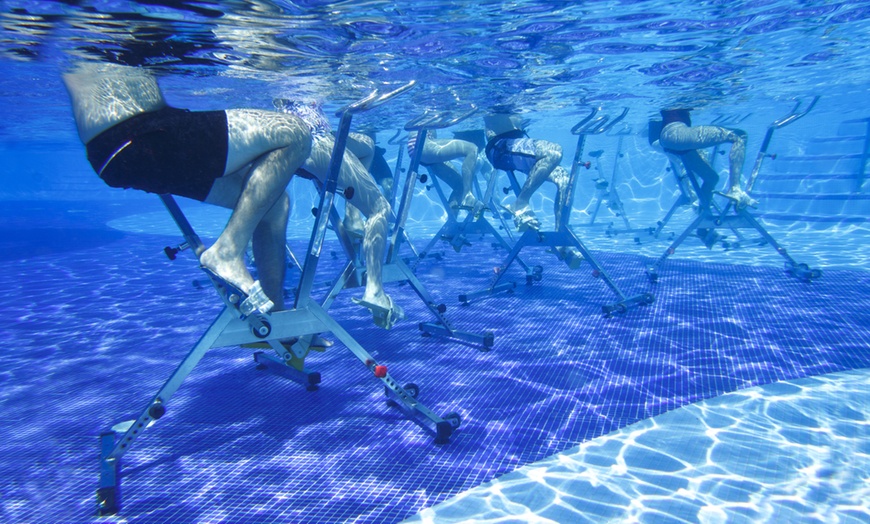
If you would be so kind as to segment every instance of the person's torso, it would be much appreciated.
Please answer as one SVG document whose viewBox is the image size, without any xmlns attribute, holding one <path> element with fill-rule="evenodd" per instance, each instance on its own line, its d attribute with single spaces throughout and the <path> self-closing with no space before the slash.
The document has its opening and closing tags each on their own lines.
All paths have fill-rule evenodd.
<svg viewBox="0 0 870 524">
<path fill-rule="evenodd" d="M 120 77 L 100 77 L 91 82 L 81 79 L 71 82 L 67 82 L 78 132 L 83 143 L 87 143 L 96 136 L 133 116 L 162 109 L 166 103 L 156 82 L 152 79 L 137 77 L 128 78 Z"/>
<path fill-rule="evenodd" d="M 522 130 L 522 129 L 511 115 L 507 114 L 491 114 L 484 117 L 484 121 L 488 136 L 495 136 L 516 130 Z"/>
</svg>

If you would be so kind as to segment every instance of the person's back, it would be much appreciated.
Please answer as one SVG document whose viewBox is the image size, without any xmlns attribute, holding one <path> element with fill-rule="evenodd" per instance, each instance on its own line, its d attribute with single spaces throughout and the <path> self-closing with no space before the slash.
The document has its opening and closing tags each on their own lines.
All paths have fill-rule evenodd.
<svg viewBox="0 0 870 524">
<path fill-rule="evenodd" d="M 496 112 L 485 115 L 484 122 L 488 140 L 498 135 L 513 131 L 522 130 L 521 119 L 517 116 L 506 113 L 494 113 Z"/>
<path fill-rule="evenodd" d="M 96 136 L 120 122 L 140 113 L 155 111 L 166 106 L 166 102 L 155 79 L 145 71 L 134 68 L 109 64 L 84 63 L 79 65 L 72 71 L 62 76 L 71 98 L 74 117 L 81 140 L 85 145 Z"/>
</svg>

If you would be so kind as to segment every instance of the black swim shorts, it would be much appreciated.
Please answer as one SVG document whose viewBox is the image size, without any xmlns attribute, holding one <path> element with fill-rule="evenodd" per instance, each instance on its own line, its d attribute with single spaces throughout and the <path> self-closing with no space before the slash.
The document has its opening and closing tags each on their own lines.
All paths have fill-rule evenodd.
<svg viewBox="0 0 870 524">
<path fill-rule="evenodd" d="M 193 112 L 176 108 L 166 107 L 157 111 L 140 114 L 127 119 L 100 134 L 86 144 L 88 159 L 95 170 L 110 187 L 134 188 L 157 194 L 171 194 L 204 201 L 216 179 L 223 176 L 226 165 L 228 146 L 227 116 L 224 111 Z"/>
<path fill-rule="evenodd" d="M 522 130 L 514 130 L 497 136 L 490 140 L 485 149 L 486 155 L 493 167 L 506 171 L 519 171 L 525 173 L 529 173 L 536 161 L 535 150 L 536 141 L 528 138 Z"/>
</svg>

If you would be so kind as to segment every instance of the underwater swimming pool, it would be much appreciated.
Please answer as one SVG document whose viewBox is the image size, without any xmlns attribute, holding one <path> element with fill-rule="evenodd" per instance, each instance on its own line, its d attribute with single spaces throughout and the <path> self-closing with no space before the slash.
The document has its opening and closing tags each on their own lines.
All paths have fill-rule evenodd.
<svg viewBox="0 0 870 524">
<path fill-rule="evenodd" d="M 599 1 L 574 5 L 537 1 L 468 3 L 235 1 L 223 2 L 2 2 L 0 172 L 1 341 L 0 516 L 4 522 L 621 522 L 866 522 L 870 517 L 868 411 L 870 352 L 870 197 L 865 177 L 870 149 L 866 35 L 870 2 L 719 2 Z M 656 301 L 607 318 L 600 309 L 615 296 L 586 262 L 573 271 L 543 246 L 522 249 L 521 260 L 542 270 L 530 283 L 516 263 L 501 277 L 515 288 L 462 304 L 458 295 L 486 287 L 508 254 L 488 236 L 469 235 L 460 252 L 443 242 L 416 265 L 416 276 L 459 330 L 494 333 L 493 347 L 420 333 L 419 323 L 432 321 L 430 310 L 407 284 L 387 283 L 388 291 L 409 317 L 389 331 L 375 327 L 368 311 L 352 303 L 359 290 L 340 292 L 328 313 L 403 383 L 417 384 L 420 401 L 437 413 L 457 412 L 462 423 L 444 446 L 385 401 L 383 388 L 340 342 L 305 361 L 324 377 L 316 392 L 256 367 L 251 350 L 234 346 L 211 349 L 171 399 L 165 418 L 143 433 L 121 464 L 122 508 L 118 516 L 96 517 L 95 493 L 100 476 L 99 435 L 114 424 L 136 417 L 223 307 L 188 252 L 169 262 L 162 251 L 182 238 L 157 196 L 105 187 L 87 163 L 59 74 L 75 60 L 102 60 L 144 67 L 156 73 L 172 104 L 195 109 L 272 106 L 273 97 L 321 98 L 330 113 L 380 87 L 417 80 L 415 89 L 358 118 L 358 125 L 374 127 L 391 168 L 400 158 L 402 126 L 426 109 L 449 114 L 506 103 L 521 108 L 535 136 L 559 143 L 568 169 L 579 139 L 569 131 L 594 108 L 611 117 L 628 108 L 627 118 L 606 132 L 585 136 L 570 219 L 572 229 L 621 291 L 654 295 Z M 744 230 L 727 230 L 708 248 L 692 231 L 649 279 L 647 270 L 698 215 L 692 205 L 675 205 L 681 195 L 667 157 L 648 143 L 646 125 L 662 106 L 691 103 L 695 120 L 739 127 L 749 132 L 745 177 L 764 150 L 751 213 L 795 260 L 823 272 L 809 283 L 786 273 L 782 255 Z M 431 181 L 420 181 L 414 191 L 401 257 L 412 260 L 449 217 Z M 293 253 L 305 253 L 318 196 L 307 180 L 295 179 L 289 188 L 294 203 L 286 240 Z M 230 212 L 180 198 L 185 215 L 207 243 L 220 233 Z M 333 234 L 328 232 L 312 296 L 321 301 L 347 261 Z M 545 230 L 553 229 L 554 189 L 546 185 L 530 201 Z M 510 246 L 520 238 L 510 222 L 485 214 Z M 511 204 L 508 178 L 501 172 L 494 187 L 497 205 Z M 809 105 L 810 112 L 764 138 L 772 123 Z M 439 133 L 479 129 L 483 119 L 477 114 Z M 726 171 L 728 156 L 711 150 L 714 168 Z M 286 286 L 291 293 L 300 275 L 291 269 Z"/>
</svg>

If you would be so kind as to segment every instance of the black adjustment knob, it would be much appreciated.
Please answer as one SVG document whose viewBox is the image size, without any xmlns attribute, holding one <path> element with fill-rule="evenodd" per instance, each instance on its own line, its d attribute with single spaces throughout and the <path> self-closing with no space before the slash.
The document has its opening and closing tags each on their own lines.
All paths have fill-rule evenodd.
<svg viewBox="0 0 870 524">
<path fill-rule="evenodd" d="M 155 420 L 159 419 L 166 413 L 166 409 L 162 402 L 158 402 L 153 405 L 149 408 L 149 415 Z"/>
</svg>

